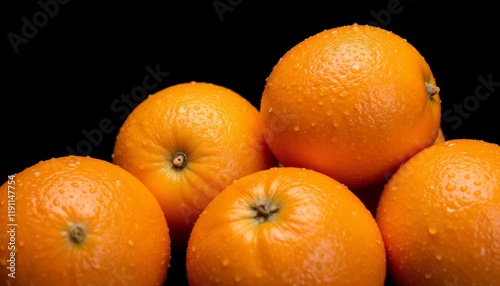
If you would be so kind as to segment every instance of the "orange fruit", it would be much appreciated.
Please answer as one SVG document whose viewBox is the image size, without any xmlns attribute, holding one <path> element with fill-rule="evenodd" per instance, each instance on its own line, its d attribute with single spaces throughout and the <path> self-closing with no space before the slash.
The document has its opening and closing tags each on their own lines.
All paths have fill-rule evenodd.
<svg viewBox="0 0 500 286">
<path fill-rule="evenodd" d="M 352 188 L 362 187 L 383 181 L 385 173 L 392 172 L 411 156 L 433 143 L 438 135 L 441 113 L 441 104 L 435 79 L 428 64 L 415 47 L 399 36 L 382 28 L 354 24 L 329 29 L 310 36 L 287 51 L 273 68 L 267 80 L 262 94 L 260 111 L 265 130 L 265 138 L 270 148 L 280 162 L 286 166 L 310 168 L 328 175 Z"/>
<path fill-rule="evenodd" d="M 235 180 L 250 173 L 275 166 L 277 162 L 267 146 L 263 137 L 262 126 L 258 109 L 239 94 L 227 88 L 210 83 L 196 82 L 175 84 L 152 95 L 138 105 L 125 120 L 116 138 L 113 157 L 113 162 L 132 173 L 146 185 L 158 200 L 166 216 L 173 245 L 185 248 L 193 224 L 204 207 L 224 188 Z"/>
<path fill-rule="evenodd" d="M 438 136 L 437 136 L 435 141 L 434 144 L 439 143 L 446 141 L 446 138 L 443 132 L 442 128 L 440 128 L 438 134 Z"/>
<path fill-rule="evenodd" d="M 384 244 L 375 220 L 360 200 L 341 183 L 321 173 L 312 170 L 290 167 L 280 167 L 261 171 L 245 176 L 230 185 L 211 201 L 197 220 L 190 236 L 186 257 L 186 270 L 190 286 L 208 285 L 384 285 L 386 266 Z"/>
<path fill-rule="evenodd" d="M 0 242 L 1 285 L 162 285 L 166 279 L 170 256 L 170 242 L 168 225 L 156 199 L 140 181 L 128 172 L 109 162 L 89 157 L 68 156 L 54 158 L 37 163 L 12 176 L 0 187 L 0 213 Z"/>
<path fill-rule="evenodd" d="M 359 188 L 352 188 L 351 191 L 357 195 L 374 216 L 376 215 L 376 211 L 379 201 L 381 195 L 383 191 L 385 185 L 390 178 L 393 173 L 386 173 L 386 178 L 381 182 L 364 186 Z M 434 144 L 440 143 L 446 140 L 443 132 L 441 128 L 439 130 L 438 136 L 435 141 Z"/>
<path fill-rule="evenodd" d="M 386 185 L 380 199 L 376 218 L 385 242 L 390 276 L 398 285 L 497 285 L 500 280 L 500 145 L 472 139 L 454 139 L 431 146 L 417 154 L 402 165 Z"/>
</svg>

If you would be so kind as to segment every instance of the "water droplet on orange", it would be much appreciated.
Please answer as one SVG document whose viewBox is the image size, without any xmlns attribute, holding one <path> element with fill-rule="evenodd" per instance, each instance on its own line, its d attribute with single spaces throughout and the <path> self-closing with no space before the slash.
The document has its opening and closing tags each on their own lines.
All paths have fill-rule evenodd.
<svg viewBox="0 0 500 286">
<path fill-rule="evenodd" d="M 429 226 L 428 231 L 431 235 L 433 235 L 437 233 L 437 228 L 434 226 Z"/>
<path fill-rule="evenodd" d="M 351 67 L 351 71 L 354 73 L 359 73 L 361 69 L 360 70 L 360 65 L 357 63 L 353 64 Z"/>
<path fill-rule="evenodd" d="M 446 188 L 446 190 L 450 191 L 454 191 L 456 188 L 456 186 L 452 184 L 447 184 L 445 188 Z"/>
</svg>

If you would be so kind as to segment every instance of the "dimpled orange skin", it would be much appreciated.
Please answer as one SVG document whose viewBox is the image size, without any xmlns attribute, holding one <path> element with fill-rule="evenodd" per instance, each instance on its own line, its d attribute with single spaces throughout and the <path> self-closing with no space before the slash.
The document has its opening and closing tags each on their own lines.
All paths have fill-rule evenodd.
<svg viewBox="0 0 500 286">
<path fill-rule="evenodd" d="M 358 188 L 352 188 L 351 191 L 357 195 L 374 216 L 376 215 L 376 211 L 380 197 L 385 185 L 391 174 L 387 174 L 387 178 L 383 181 L 378 183 L 365 186 Z M 440 127 L 439 133 L 434 143 L 435 144 L 447 141 L 441 128 Z"/>
<path fill-rule="evenodd" d="M 385 174 L 393 171 L 415 153 L 433 143 L 438 133 L 441 113 L 439 94 L 428 96 L 426 84 L 436 85 L 432 72 L 422 55 L 404 39 L 394 33 L 375 27 L 355 24 L 326 30 L 309 37 L 287 51 L 271 71 L 263 91 L 260 110 L 266 132 L 265 137 L 272 151 L 283 165 L 310 168 L 326 174 L 345 184 L 350 188 L 367 186 L 382 181 Z"/>
<path fill-rule="evenodd" d="M 170 230 L 172 245 L 185 248 L 192 227 L 198 216 L 211 199 L 230 183 L 242 176 L 256 171 L 276 166 L 277 162 L 268 147 L 263 137 L 262 126 L 258 110 L 248 101 L 232 90 L 215 84 L 200 82 L 189 82 L 170 86 L 152 95 L 136 107 L 125 121 L 118 134 L 114 149 L 113 162 L 127 170 L 140 179 L 156 197 L 165 213 Z M 182 152 L 186 155 L 185 166 L 180 168 L 174 166 L 176 152 Z"/>
<path fill-rule="evenodd" d="M 162 285 L 166 279 L 170 256 L 170 243 L 168 226 L 158 203 L 146 187 L 132 175 L 117 166 L 105 161 L 88 157 L 68 156 L 42 161 L 20 172 L 0 187 L 0 214 L 0 241 L 1 285 Z M 7 247 L 7 240 L 11 242 L 8 223 L 15 223 L 15 279 L 8 277 L 9 270 L 6 263 L 11 251 Z M 70 238 L 71 229 L 79 224 L 86 234 L 83 242 L 77 243 Z M 15 209 L 15 221 L 8 221 L 7 210 L 10 203 Z M 15 191 L 15 203 L 7 202 L 9 186 L 11 191 Z"/>
<path fill-rule="evenodd" d="M 240 179 L 223 190 L 203 211 L 193 229 L 189 242 L 186 259 L 187 274 L 190 286 L 207 285 L 384 285 L 386 266 L 384 246 L 378 227 L 374 219 L 358 198 L 351 193 L 345 186 L 325 175 L 311 170 L 289 167 L 280 167 L 254 173 Z M 266 218 L 259 222 L 257 207 L 263 204 L 276 211 Z"/>
<path fill-rule="evenodd" d="M 483 141 L 470 139 L 453 139 L 430 147 L 417 154 L 398 170 L 387 184 L 381 196 L 376 219 L 384 238 L 388 259 L 388 266 L 391 278 L 399 285 L 497 285 L 500 280 L 500 146 Z"/>
</svg>

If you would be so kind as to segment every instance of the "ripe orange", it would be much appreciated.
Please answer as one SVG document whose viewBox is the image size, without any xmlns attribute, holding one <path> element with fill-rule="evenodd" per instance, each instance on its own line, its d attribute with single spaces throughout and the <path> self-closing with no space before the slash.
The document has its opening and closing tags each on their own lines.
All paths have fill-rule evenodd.
<svg viewBox="0 0 500 286">
<path fill-rule="evenodd" d="M 383 191 L 385 185 L 390 178 L 393 173 L 387 173 L 386 175 L 387 177 L 381 182 L 364 186 L 359 188 L 352 188 L 351 191 L 356 194 L 365 205 L 371 213 L 375 216 L 380 197 Z M 439 132 L 434 144 L 440 143 L 445 141 L 446 139 L 443 132 L 440 127 Z"/>
<path fill-rule="evenodd" d="M 0 261 L 1 285 L 162 285 L 166 279 L 170 256 L 170 242 L 168 225 L 158 203 L 146 187 L 134 176 L 110 162 L 88 157 L 68 156 L 42 161 L 10 177 L 0 188 L 0 226 Z"/>
<path fill-rule="evenodd" d="M 385 173 L 392 172 L 411 156 L 434 142 L 438 134 L 441 114 L 441 104 L 436 83 L 430 68 L 420 53 L 407 41 L 394 33 L 377 27 L 353 24 L 329 29 L 318 33 L 302 41 L 287 51 L 273 68 L 267 80 L 263 91 L 260 110 L 265 130 L 265 138 L 270 148 L 283 165 L 309 168 L 326 174 L 353 188 L 361 187 L 383 181 Z"/>
<path fill-rule="evenodd" d="M 215 84 L 199 82 L 190 82 L 170 86 L 152 95 L 136 107 L 126 119 L 117 136 L 113 156 L 113 162 L 132 173 L 146 185 L 158 200 L 166 216 L 173 245 L 185 248 L 193 224 L 202 210 L 220 191 L 239 177 L 277 165 L 276 161 L 265 142 L 258 110 L 247 100 L 232 90 Z"/>
<path fill-rule="evenodd" d="M 281 167 L 260 171 L 246 176 L 231 184 L 209 203 L 198 219 L 192 231 L 189 241 L 186 258 L 187 274 L 190 286 L 206 285 L 384 285 L 386 269 L 385 252 L 382 238 L 375 220 L 359 199 L 342 184 L 326 175 L 312 170 L 289 167 Z"/>
<path fill-rule="evenodd" d="M 377 211 L 376 219 L 384 238 L 388 259 L 388 270 L 397 285 L 497 285 L 500 280 L 500 146 L 483 141 L 470 139 L 454 139 L 431 146 L 412 157 L 397 171 L 384 188 Z"/>
<path fill-rule="evenodd" d="M 440 128 L 438 134 L 434 143 L 435 144 L 440 143 L 446 141 L 446 138 L 443 132 L 442 128 Z"/>
</svg>

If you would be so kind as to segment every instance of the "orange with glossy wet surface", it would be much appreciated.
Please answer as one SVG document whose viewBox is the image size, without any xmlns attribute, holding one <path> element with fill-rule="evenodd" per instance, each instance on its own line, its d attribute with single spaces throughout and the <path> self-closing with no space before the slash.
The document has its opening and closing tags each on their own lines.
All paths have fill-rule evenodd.
<svg viewBox="0 0 500 286">
<path fill-rule="evenodd" d="M 229 186 L 213 199 L 201 214 L 192 231 L 187 251 L 187 273 L 190 286 L 206 285 L 384 285 L 385 272 L 386 268 L 384 247 L 381 235 L 374 219 L 360 200 L 343 185 L 328 176 L 315 171 L 290 167 L 281 167 L 257 172 L 244 177 Z"/>
<path fill-rule="evenodd" d="M 158 202 L 145 186 L 131 174 L 109 162 L 88 157 L 68 156 L 42 161 L 14 175 L 0 187 L 1 200 L 0 207 L 0 229 L 0 261 L 1 285 L 162 285 L 166 279 L 170 256 L 170 242 L 168 226 Z M 14 257 L 14 263 L 7 261 L 10 257 Z M 15 278 L 8 276 L 13 270 Z M 14 215 L 8 216 L 8 211 Z"/>
<path fill-rule="evenodd" d="M 302 41 L 285 53 L 272 70 L 268 78 L 262 95 L 261 112 L 265 129 L 265 138 L 272 151 L 283 165 L 309 168 L 326 174 L 345 184 L 350 188 L 366 186 L 383 181 L 385 174 L 394 171 L 411 156 L 434 142 L 438 134 L 441 113 L 439 91 L 429 65 L 418 51 L 403 38 L 387 30 L 371 26 L 354 24 L 330 29 L 318 33 Z"/>
<path fill-rule="evenodd" d="M 397 285 L 497 285 L 500 280 L 500 145 L 472 139 L 453 139 L 431 146 L 414 156 L 396 172 L 386 185 L 380 199 L 376 218 L 385 242 L 388 260 L 388 268 L 390 275 Z"/>
<path fill-rule="evenodd" d="M 200 82 L 190 82 L 170 86 L 152 95 L 138 105 L 125 121 L 118 134 L 114 149 L 113 162 L 132 173 L 144 183 L 156 197 L 162 207 L 169 225 L 173 246 L 185 247 L 193 224 L 204 207 L 224 188 L 238 178 L 254 172 L 276 166 L 277 162 L 265 142 L 262 132 L 262 126 L 258 110 L 247 100 L 232 90 L 215 84 Z"/>
</svg>

